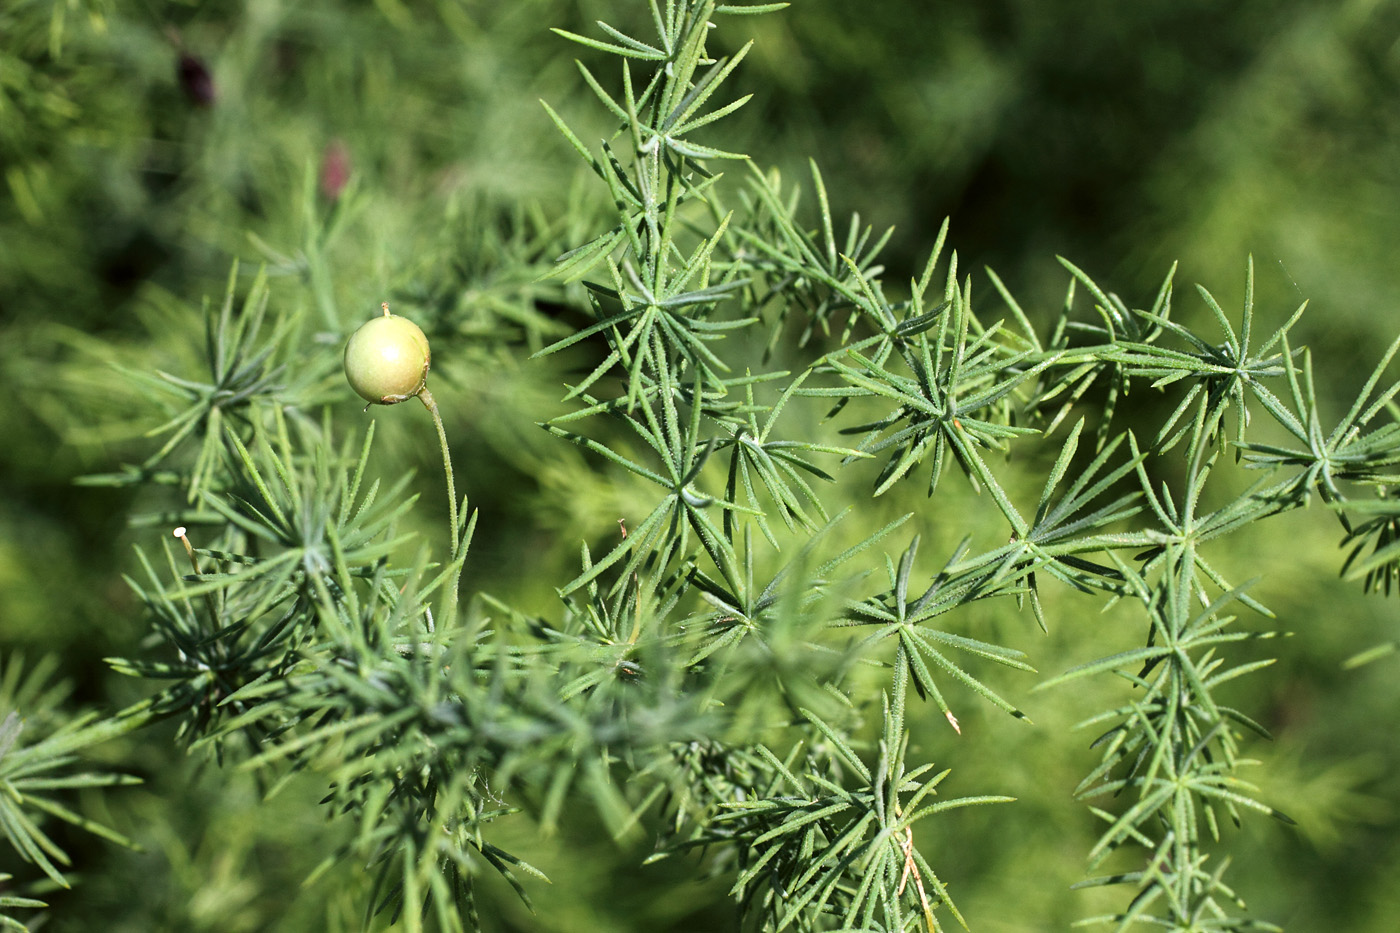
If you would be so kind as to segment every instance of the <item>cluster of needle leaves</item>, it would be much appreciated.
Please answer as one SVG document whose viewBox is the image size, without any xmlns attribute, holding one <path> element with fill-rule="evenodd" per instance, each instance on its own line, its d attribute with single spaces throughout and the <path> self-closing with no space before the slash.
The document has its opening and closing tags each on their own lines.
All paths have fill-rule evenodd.
<svg viewBox="0 0 1400 933">
<path fill-rule="evenodd" d="M 1273 811 L 1239 775 L 1243 735 L 1265 732 L 1253 718 L 1216 698 L 1222 685 L 1267 666 L 1267 659 L 1226 654 L 1269 634 L 1239 627 L 1232 606 L 1272 619 L 1270 611 L 1214 567 L 1208 554 L 1215 539 L 1321 496 L 1341 514 L 1352 553 L 1345 572 L 1386 588 L 1397 555 L 1389 474 L 1399 459 L 1384 355 L 1343 422 L 1324 433 L 1312 390 L 1309 358 L 1288 339 L 1303 306 L 1263 339 L 1256 334 L 1251 263 L 1238 325 L 1205 288 L 1198 292 L 1220 335 L 1212 338 L 1172 318 L 1173 268 L 1148 309 L 1132 309 L 1067 261 L 1071 284 L 1060 312 L 1039 328 L 994 274 L 988 275 L 1008 315 L 992 322 L 973 311 L 972 283 L 944 253 L 946 224 L 919 276 L 892 298 L 878 256 L 888 239 L 853 221 L 839 238 L 819 168 L 811 163 L 817 225 L 805 226 L 799 192 L 745 158 L 689 138 L 744 102 L 716 94 L 742 55 L 708 58 L 704 23 L 724 10 L 712 3 L 652 3 L 659 38 L 644 42 L 602 25 L 605 38 L 567 37 L 622 60 L 620 96 L 581 63 L 584 80 L 619 122 L 616 135 L 589 149 L 552 109 L 549 114 L 614 198 L 616 226 L 561 259 L 560 274 L 585 281 L 593 319 L 541 353 L 576 352 L 584 377 L 567 392 L 579 407 L 543 426 L 595 455 L 600 469 L 628 472 L 660 487 L 649 512 L 560 590 L 570 600 L 582 589 L 632 624 L 580 635 L 640 655 L 648 642 L 680 646 L 686 684 L 724 704 L 709 711 L 746 739 L 721 754 L 708 744 L 643 771 L 669 771 L 660 854 L 698 849 L 735 878 L 732 891 L 745 925 L 757 929 L 940 929 L 940 910 L 963 922 L 889 791 L 932 794 L 923 765 L 906 773 L 908 698 L 929 699 L 956 731 L 955 691 L 966 691 L 1017 717 L 1026 716 L 991 683 L 993 670 L 1034 672 L 1023 650 L 957 630 L 971 602 L 1029 603 L 1041 627 L 1049 626 L 1041 587 L 1057 583 L 1140 609 L 1144 648 L 1103 658 L 1042 682 L 1046 688 L 1087 676 L 1121 676 L 1130 697 L 1101 716 L 1103 760 L 1077 791 L 1109 825 L 1088 858 L 1092 869 L 1124 848 L 1137 848 L 1143 867 L 1092 879 L 1133 888 L 1125 910 L 1099 919 L 1119 927 L 1262 929 L 1225 881 L 1219 817 Z M 904 521 L 856 532 L 855 543 L 828 560 L 818 555 L 833 535 L 826 490 L 865 478 L 877 498 L 921 475 L 932 500 L 951 465 L 983 498 L 1004 542 L 987 547 L 977 521 L 930 578 L 917 576 L 918 533 L 899 554 L 880 555 Z M 1034 502 L 1020 506 L 1003 463 L 1037 440 L 1058 437 L 1059 450 Z M 1263 478 L 1211 511 L 1203 508 L 1215 460 L 1228 449 Z M 1147 430 L 1117 414 L 1130 389 L 1174 397 L 1166 416 Z M 769 584 L 754 583 L 755 538 L 778 570 Z M 763 730 L 755 712 L 765 680 L 781 701 Z M 1154 480 L 1160 465 L 1185 461 L 1182 489 Z M 869 593 L 868 573 L 884 562 L 887 587 Z M 1357 485 L 1377 487 L 1382 498 L 1352 503 Z M 742 176 L 737 190 L 714 172 L 728 163 Z M 1075 305 L 1087 291 L 1094 315 L 1085 321 Z M 1297 445 L 1268 444 L 1278 425 Z M 993 800 L 986 795 L 943 802 L 940 807 Z M 710 610 L 686 611 L 688 594 Z M 798 414 L 815 403 L 822 421 Z"/>
<path fill-rule="evenodd" d="M 176 504 L 149 519 L 185 524 L 202 546 L 171 538 L 131 581 L 152 630 L 148 653 L 112 662 L 123 672 L 168 684 L 120 723 L 176 718 L 182 741 L 263 778 L 270 794 L 295 774 L 322 777 L 327 809 L 352 828 L 322 865 L 369 864 L 365 926 L 385 917 L 410 929 L 475 930 L 483 872 L 502 875 L 528 903 L 540 870 L 492 840 L 497 823 L 513 819 L 550 833 L 588 804 L 618 840 L 652 840 L 651 860 L 686 858 L 727 883 L 742 930 L 935 930 L 968 925 L 928 853 L 952 850 L 940 813 L 1012 799 L 996 791 L 943 798 L 930 744 L 950 758 L 1005 753 L 962 734 L 956 709 L 977 702 L 1028 720 L 1007 694 L 1035 683 L 1030 648 L 968 627 L 1025 608 L 1042 629 L 1055 622 L 1046 589 L 1061 586 L 1134 609 L 1142 644 L 1040 681 L 1040 690 L 1095 676 L 1121 684 L 1120 702 L 1090 719 L 1102 759 L 1076 790 L 1106 826 L 1088 857 L 1093 884 L 1125 886 L 1123 909 L 1092 918 L 1117 928 L 1264 930 L 1229 884 L 1222 822 L 1273 810 L 1240 774 L 1246 737 L 1266 730 L 1220 698 L 1221 686 L 1268 666 L 1236 613 L 1273 614 L 1211 562 L 1225 537 L 1318 497 L 1343 520 L 1348 575 L 1387 592 L 1400 568 L 1399 501 L 1391 494 L 1400 446 L 1385 352 L 1348 412 L 1333 424 L 1316 403 L 1310 355 L 1289 341 L 1301 307 L 1263 341 L 1255 333 L 1252 262 L 1238 324 L 1201 288 L 1217 336 L 1173 320 L 1173 268 L 1147 309 L 1133 309 L 1070 263 L 1066 299 L 1054 314 L 1024 310 L 992 272 L 993 311 L 980 311 L 944 229 L 911 282 L 887 282 L 879 254 L 889 238 L 853 220 L 839 237 L 818 165 L 811 163 L 811 217 L 800 189 L 712 138 L 748 98 L 726 93 L 747 50 L 714 54 L 715 25 L 785 5 L 648 0 L 656 35 L 641 39 L 602 23 L 596 36 L 563 33 L 590 59 L 619 59 L 616 80 L 580 61 L 580 75 L 617 128 L 592 146 L 545 106 L 616 210 L 603 232 L 564 251 L 549 271 L 587 289 L 572 330 L 547 346 L 528 311 L 509 303 L 472 331 L 574 367 L 568 411 L 541 426 L 630 493 L 637 512 L 592 533 L 553 613 L 528 613 L 487 592 L 459 604 L 456 585 L 478 525 L 465 520 L 444 564 L 396 529 L 415 502 L 404 483 L 375 480 L 373 429 L 358 438 L 341 425 L 352 408 L 325 406 L 335 358 L 326 346 L 298 345 L 299 323 L 268 310 L 267 280 L 231 278 L 226 302 L 207 316 L 207 372 L 141 377 L 169 406 L 143 462 L 93 483 L 174 486 Z M 9 718 L 0 731 L 0 798 L 11 843 L 57 881 L 51 844 L 22 808 L 72 817 L 25 788 L 29 776 L 67 763 L 66 732 L 20 750 Z M 957 484 L 979 507 L 961 512 L 965 534 L 923 570 L 919 528 Z M 1173 400 L 1164 419 L 1143 430 L 1123 401 L 1152 390 Z M 1259 472 L 1244 492 L 1217 492 L 1210 478 L 1225 460 Z M 876 507 L 902 493 L 914 510 L 884 518 Z M 435 361 L 454 350 L 433 328 Z"/>
</svg>

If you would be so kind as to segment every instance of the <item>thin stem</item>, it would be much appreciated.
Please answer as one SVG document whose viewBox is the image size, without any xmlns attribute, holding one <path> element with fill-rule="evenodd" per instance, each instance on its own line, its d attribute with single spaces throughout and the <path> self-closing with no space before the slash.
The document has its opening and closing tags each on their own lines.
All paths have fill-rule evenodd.
<svg viewBox="0 0 1400 933">
<path fill-rule="evenodd" d="M 189 538 L 185 526 L 179 526 L 173 530 L 173 536 L 181 541 L 191 563 L 195 576 L 202 576 L 202 571 Z M 213 594 L 209 592 L 205 592 L 204 599 L 210 619 L 210 624 L 216 628 L 219 627 L 219 616 L 216 610 Z"/>
<path fill-rule="evenodd" d="M 458 556 L 460 537 L 458 506 L 455 490 L 454 475 L 448 443 L 442 418 L 433 396 L 425 384 L 417 394 L 432 416 L 437 431 L 444 464 L 449 502 L 449 518 L 452 538 L 451 555 L 454 561 Z"/>
</svg>

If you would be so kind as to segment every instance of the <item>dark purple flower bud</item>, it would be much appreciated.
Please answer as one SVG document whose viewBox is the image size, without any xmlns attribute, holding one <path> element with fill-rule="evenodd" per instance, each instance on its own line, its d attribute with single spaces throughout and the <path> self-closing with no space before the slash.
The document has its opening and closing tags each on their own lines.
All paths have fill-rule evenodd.
<svg viewBox="0 0 1400 933">
<path fill-rule="evenodd" d="M 216 91 L 212 75 L 202 60 L 187 53 L 182 53 L 177 64 L 177 78 L 188 99 L 197 106 L 207 107 L 215 103 Z"/>
</svg>

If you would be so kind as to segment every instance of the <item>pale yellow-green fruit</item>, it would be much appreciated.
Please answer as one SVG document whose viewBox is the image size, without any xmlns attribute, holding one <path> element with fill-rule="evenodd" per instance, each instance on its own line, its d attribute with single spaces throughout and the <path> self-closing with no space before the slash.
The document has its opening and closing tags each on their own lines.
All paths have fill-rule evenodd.
<svg viewBox="0 0 1400 933">
<path fill-rule="evenodd" d="M 394 404 L 416 396 L 424 389 L 431 356 L 428 341 L 422 330 L 409 319 L 389 313 L 386 306 L 385 313 L 368 321 L 351 335 L 344 352 L 344 369 L 349 384 L 362 397 L 374 404 Z"/>
</svg>

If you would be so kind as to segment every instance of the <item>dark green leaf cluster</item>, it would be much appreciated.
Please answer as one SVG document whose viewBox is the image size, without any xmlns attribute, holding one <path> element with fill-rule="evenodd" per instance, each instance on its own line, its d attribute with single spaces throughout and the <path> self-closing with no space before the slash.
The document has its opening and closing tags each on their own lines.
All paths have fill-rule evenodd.
<svg viewBox="0 0 1400 933">
<path fill-rule="evenodd" d="M 734 211 L 722 208 L 729 186 L 698 164 L 660 157 L 670 109 L 635 106 L 631 65 L 623 62 L 623 105 L 585 68 L 586 79 L 631 138 L 631 154 L 606 141 L 597 157 L 553 117 L 616 197 L 618 227 L 561 261 L 567 276 L 606 264 L 609 282 L 591 285 L 596 322 L 549 350 L 597 347 L 586 378 L 569 395 L 585 405 L 544 427 L 664 490 L 650 514 L 560 591 L 565 595 L 610 579 L 613 598 L 673 609 L 671 621 L 648 612 L 628 640 L 700 641 L 692 674 L 717 698 L 731 694 L 708 683 L 716 659 L 726 659 L 725 678 L 746 685 L 752 651 L 767 649 L 800 746 L 824 738 L 848 751 L 859 716 L 837 729 L 793 698 L 828 693 L 860 709 L 862 663 L 872 660 L 909 680 L 958 728 L 945 687 L 957 683 L 1016 716 L 1024 715 L 961 658 L 1032 671 L 1023 651 L 950 630 L 947 617 L 971 603 L 995 598 L 1028 599 L 1044 627 L 1043 579 L 1142 607 L 1146 648 L 1083 666 L 1067 678 L 1142 666 L 1127 681 L 1140 695 L 1109 714 L 1105 758 L 1080 791 L 1130 798 L 1125 814 L 1098 810 L 1111 826 L 1090 856 L 1094 864 L 1125 846 L 1143 845 L 1150 869 L 1108 878 L 1139 887 L 1132 906 L 1114 921 L 1251 928 L 1222 875 L 1201 868 L 1219 837 L 1215 809 L 1267 811 L 1238 776 L 1239 724 L 1263 732 L 1247 715 L 1219 704 L 1214 688 L 1268 664 L 1260 659 L 1223 667 L 1222 649 L 1252 638 L 1225 609 L 1234 600 L 1269 615 L 1262 605 L 1228 582 L 1204 553 L 1210 542 L 1305 502 L 1316 487 L 1332 502 L 1345 496 L 1331 476 L 1378 485 L 1397 450 L 1384 427 L 1342 462 L 1326 447 L 1309 455 L 1256 442 L 1250 419 L 1262 410 L 1302 440 L 1304 419 L 1288 412 L 1275 387 L 1286 383 L 1300 412 L 1308 406 L 1288 336 L 1304 308 L 1255 345 L 1252 263 L 1238 329 L 1204 288 L 1199 293 L 1224 336 L 1218 344 L 1172 319 L 1172 274 L 1147 310 L 1134 310 L 1077 268 L 1060 314 L 1044 338 L 999 279 L 990 276 L 1012 319 L 987 324 L 974 313 L 971 279 L 960 283 L 955 255 L 932 296 L 947 226 L 905 298 L 890 299 L 877 258 L 886 241 L 854 222 L 838 242 L 821 174 L 811 165 L 820 223 L 813 232 L 799 222 L 798 199 L 774 174 L 752 170 Z M 783 762 L 763 745 L 734 747 L 744 768 L 716 770 L 712 753 L 683 756 L 669 766 L 693 772 L 667 799 L 709 801 L 688 841 L 740 873 L 733 893 L 754 928 L 905 928 L 898 873 L 869 873 L 871 854 L 853 846 L 876 804 L 829 776 L 822 758 L 797 751 Z M 1008 543 L 987 549 L 965 538 L 931 581 L 911 592 L 919 538 L 887 565 L 889 589 L 863 598 L 831 595 L 863 584 L 807 557 L 825 496 L 807 478 L 845 482 L 809 457 L 836 454 L 843 473 L 875 457 L 874 497 L 887 493 L 923 464 L 932 497 L 950 459 L 1008 525 Z M 784 581 L 805 616 L 799 657 L 850 627 L 869 631 L 812 678 L 793 680 L 769 634 L 790 632 L 773 583 L 754 594 L 752 526 L 775 549 L 774 512 L 804 546 L 807 582 Z M 1072 412 L 1097 407 L 1096 450 L 1080 457 L 1083 414 L 1069 432 L 1027 519 L 989 457 L 1056 430 Z M 795 437 L 786 449 L 806 452 L 802 463 L 764 459 L 802 399 L 828 399 L 830 421 L 869 410 L 870 419 L 839 429 L 860 439 L 848 450 Z M 1211 512 L 1201 508 L 1216 451 L 1228 443 L 1269 475 Z M 1114 420 L 1120 400 L 1133 390 L 1176 394 L 1145 448 Z M 757 325 L 770 332 L 762 361 L 747 360 L 742 380 L 719 342 Z M 1183 444 L 1190 470 L 1179 498 L 1152 477 Z M 621 44 L 580 39 L 587 46 L 635 60 L 663 50 L 608 30 Z M 687 582 L 719 610 L 701 635 L 685 613 Z M 713 287 L 676 298 L 659 287 L 668 272 Z M 1385 391 L 1346 418 L 1370 424 L 1391 400 Z M 714 455 L 730 449 L 726 485 L 704 485 Z M 1082 323 L 1074 306 L 1077 287 L 1092 296 L 1098 320 Z M 1356 572 L 1371 573 L 1393 553 L 1384 537 Z M 736 774 L 755 782 L 733 814 L 711 809 L 738 795 Z M 850 780 L 873 773 L 850 752 L 838 769 Z M 794 357 L 778 336 L 791 324 L 798 328 L 797 346 L 818 352 Z M 864 559 L 888 527 L 841 557 Z M 656 72 L 643 99 L 669 86 L 670 73 Z M 1389 514 L 1352 535 L 1384 535 Z M 665 189 L 666 208 L 653 210 L 645 193 Z M 611 376 L 622 384 L 616 397 L 598 393 Z M 778 357 L 796 369 L 755 370 Z M 887 736 L 886 749 L 906 747 L 905 735 Z M 711 208 L 686 215 L 682 206 L 696 200 Z M 1211 830 L 1207 840 L 1195 828 L 1200 812 Z M 696 818 L 677 806 L 676 827 Z M 1388 357 L 1361 395 L 1369 397 Z"/>
<path fill-rule="evenodd" d="M 82 815 L 64 802 L 63 796 L 80 790 L 136 784 L 137 778 L 80 765 L 79 754 L 140 726 L 145 720 L 134 710 L 123 716 L 104 718 L 94 711 L 72 718 L 62 710 L 70 688 L 52 679 L 56 665 L 51 658 L 27 668 L 23 656 L 12 656 L 0 664 L 0 829 L 6 842 L 23 861 L 37 867 L 54 887 L 68 888 L 71 884 L 64 873 L 70 858 L 45 825 L 55 820 L 125 846 L 134 844 L 119 832 Z M 28 928 L 8 911 L 45 907 L 43 899 L 0 893 L 0 929 L 24 931 Z M 11 876 L 0 871 L 0 882 L 9 882 Z"/>
<path fill-rule="evenodd" d="M 730 801 L 691 846 L 725 845 L 735 852 L 737 878 L 732 889 L 749 924 L 755 928 L 806 930 L 834 929 L 900 931 L 919 928 L 942 931 L 934 907 L 946 905 L 961 925 L 966 925 L 930 864 L 914 844 L 913 825 L 921 819 L 951 809 L 1013 800 L 998 796 L 967 797 L 935 802 L 931 799 L 949 770 L 933 774 L 933 763 L 906 768 L 908 736 L 902 718 L 907 680 L 901 673 L 895 676 L 893 697 L 884 698 L 882 735 L 874 767 L 868 766 L 840 731 L 807 710 L 801 712 L 816 741 L 810 749 L 797 744 L 782 760 L 763 745 L 757 749 L 766 777 L 758 799 Z"/>
<path fill-rule="evenodd" d="M 142 653 L 111 661 L 118 671 L 159 684 L 150 698 L 109 721 L 77 720 L 24 747 L 17 717 L 0 723 L 0 816 L 13 846 L 57 883 L 59 854 L 33 812 L 87 825 L 46 792 L 120 780 L 67 770 L 77 749 L 156 718 L 176 719 L 182 743 L 256 775 L 270 794 L 303 774 L 322 782 L 326 813 L 350 829 L 317 873 L 369 866 L 363 925 L 479 929 L 484 876 L 500 876 L 528 903 L 542 872 L 497 834 L 506 825 L 549 834 L 594 817 L 616 838 L 724 878 L 742 930 L 935 930 L 967 922 L 944 882 L 958 844 L 935 816 L 961 807 L 1012 800 L 998 790 L 937 799 L 948 774 L 925 759 L 1005 755 L 964 730 L 967 703 L 1030 722 L 1016 697 L 1036 673 L 1034 644 L 986 621 L 1022 610 L 1047 632 L 1070 592 L 1136 619 L 1139 644 L 1048 678 L 1042 688 L 1099 678 L 1119 689 L 1110 707 L 1089 718 L 1101 758 L 1077 789 L 1106 828 L 1088 855 L 1094 885 L 1128 885 L 1127 907 L 1089 920 L 1177 929 L 1261 929 L 1227 881 L 1221 817 L 1277 813 L 1242 776 L 1246 737 L 1266 730 L 1222 688 L 1269 665 L 1235 608 L 1273 615 L 1216 565 L 1222 541 L 1319 496 L 1342 518 L 1347 574 L 1387 593 L 1400 567 L 1394 468 L 1400 457 L 1389 349 L 1337 425 L 1325 430 L 1308 353 L 1289 342 L 1302 307 L 1263 341 L 1256 338 L 1252 261 L 1238 325 L 1201 289 L 1217 337 L 1173 320 L 1173 268 L 1146 310 L 1132 307 L 1076 267 L 1056 315 L 1027 312 L 989 271 L 998 311 L 988 315 L 941 229 L 920 272 L 905 284 L 887 279 L 881 256 L 891 237 L 853 219 L 839 237 L 820 168 L 810 163 L 815 218 L 808 220 L 802 192 L 713 138 L 750 97 L 728 93 L 748 45 L 726 59 L 708 51 L 715 25 L 784 5 L 648 0 L 653 36 L 600 23 L 595 36 L 557 30 L 589 56 L 620 59 L 616 80 L 581 62 L 580 75 L 616 130 L 591 146 L 547 103 L 547 113 L 612 204 L 602 234 L 521 211 L 480 220 L 483 247 L 433 284 L 408 287 L 444 368 L 480 349 L 574 368 L 563 412 L 540 427 L 579 450 L 578 496 L 613 487 L 628 512 L 590 529 L 550 611 L 526 611 L 495 592 L 457 598 L 482 515 L 449 509 L 446 562 L 404 528 L 421 512 L 407 476 L 380 481 L 374 431 L 346 431 L 338 407 L 337 342 L 350 329 L 336 308 L 318 222 L 297 256 L 270 254 L 274 272 L 300 278 L 322 318 L 315 328 L 276 301 L 267 271 L 245 282 L 234 266 L 223 303 L 205 310 L 200 344 L 153 374 L 98 350 L 148 396 L 140 461 L 89 483 L 142 489 L 156 500 L 142 521 L 180 528 L 130 581 L 151 631 Z M 1167 414 L 1145 426 L 1123 402 L 1135 393 L 1165 397 Z M 1240 492 L 1219 481 L 1227 448 L 1260 479 Z M 569 236 L 582 241 L 549 264 L 541 258 Z M 37 704 L 29 687 L 11 705 Z"/>
</svg>

